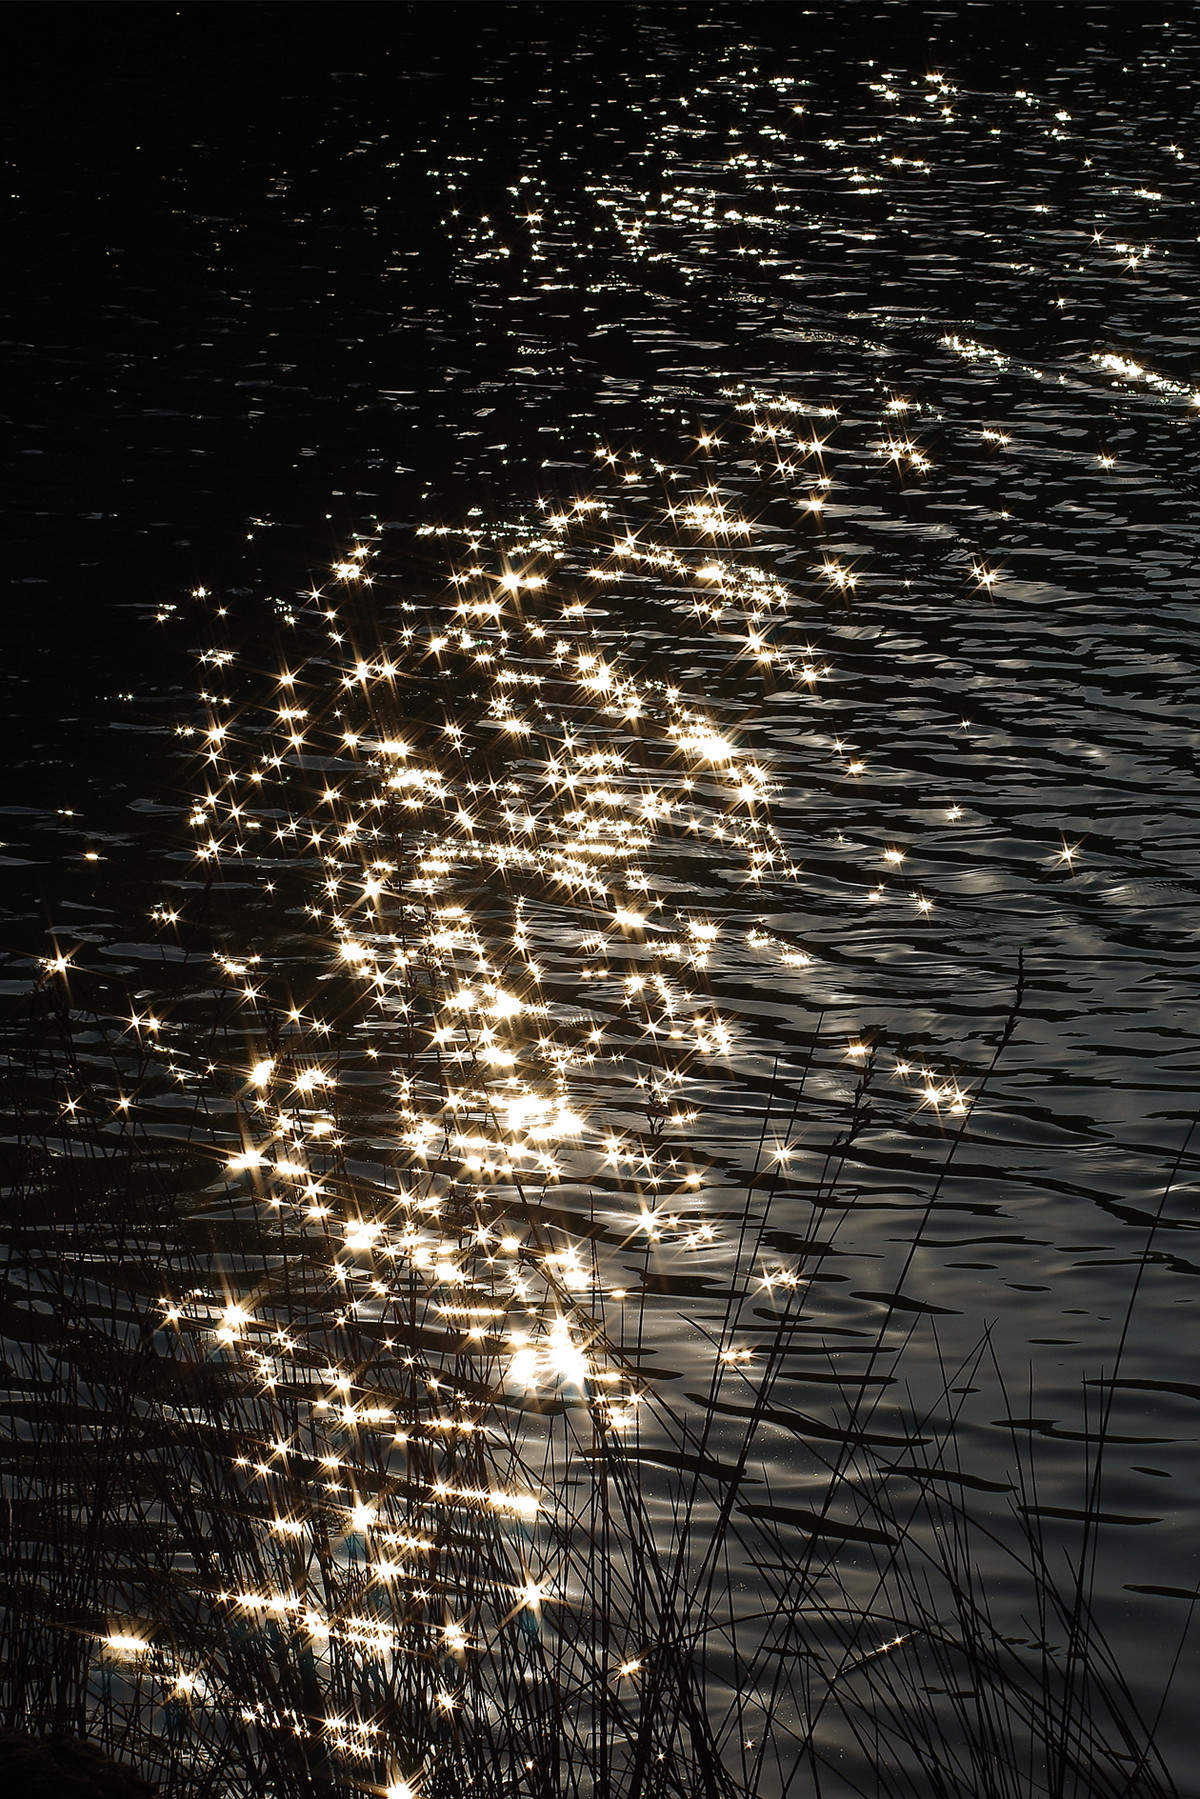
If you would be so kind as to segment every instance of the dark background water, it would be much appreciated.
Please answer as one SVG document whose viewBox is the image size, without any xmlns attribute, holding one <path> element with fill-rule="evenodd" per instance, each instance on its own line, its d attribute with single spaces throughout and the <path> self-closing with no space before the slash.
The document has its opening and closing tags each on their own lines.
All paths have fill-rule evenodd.
<svg viewBox="0 0 1200 1799">
<path fill-rule="evenodd" d="M 846 1042 L 873 1035 L 940 1067 L 977 1068 L 1025 955 L 1032 996 L 1004 1073 L 1003 1102 L 979 1122 L 918 1275 L 970 1335 L 993 1323 L 1012 1379 L 1036 1378 L 1029 1429 L 1047 1444 L 1048 1492 L 1077 1504 L 1067 1450 L 1084 1380 L 1110 1370 L 1131 1279 L 1196 1104 L 1196 791 L 1198 199 L 1195 128 L 1200 56 L 1194 9 L 1165 5 L 25 7 L 11 23 L 6 336 L 5 947 L 18 986 L 48 920 L 103 959 L 139 936 L 186 784 L 169 729 L 194 704 L 190 653 L 212 620 L 188 595 L 203 585 L 269 667 L 281 603 L 376 525 L 423 569 L 411 525 L 501 518 L 590 488 L 596 442 L 680 466 L 706 429 L 725 438 L 705 467 L 758 524 L 754 548 L 793 583 L 833 679 L 811 715 L 761 708 L 744 727 L 781 782 L 776 821 L 804 874 L 767 923 L 803 935 L 817 969 L 793 995 L 735 974 L 729 986 L 765 1055 L 810 1013 Z M 1154 1240 L 1128 1360 L 1128 1447 L 1110 1468 L 1109 1510 L 1146 1522 L 1111 1531 L 1105 1576 L 1128 1659 L 1171 1637 L 1195 1588 L 1195 1189 L 1184 1161 Z M 736 431 L 731 389 L 838 407 L 828 452 L 773 487 Z M 884 1208 L 846 1250 L 864 1258 L 843 1325 L 899 1256 Z M 923 1170 L 880 1154 L 863 1187 L 879 1201 L 919 1190 Z M 880 455 L 896 419 L 933 465 L 927 473 Z M 814 570 L 833 557 L 858 571 L 852 612 Z M 819 467 L 831 478 L 821 526 L 796 516 Z M 720 661 L 681 630 L 677 647 L 701 683 Z M 1169 1731 L 1181 1778 L 1198 1785 L 1185 1717 Z M 628 516 L 649 521 L 653 501 L 633 482 Z M 849 784 L 838 740 L 868 768 Z M 902 880 L 882 855 L 898 843 L 908 855 Z M 988 1418 L 977 1452 L 1000 1466 Z"/>
</svg>

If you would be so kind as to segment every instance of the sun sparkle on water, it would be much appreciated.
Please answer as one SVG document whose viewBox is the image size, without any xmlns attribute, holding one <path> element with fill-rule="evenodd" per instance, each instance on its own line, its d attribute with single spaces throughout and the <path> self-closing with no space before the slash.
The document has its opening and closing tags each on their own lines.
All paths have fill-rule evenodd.
<svg viewBox="0 0 1200 1799">
<path fill-rule="evenodd" d="M 735 92 L 767 122 L 700 174 L 686 134 L 719 124 L 742 45 L 712 87 L 682 80 L 662 165 L 587 190 L 609 264 L 694 291 L 726 232 L 754 330 L 809 347 L 811 373 L 771 381 L 694 368 L 643 440 L 579 424 L 573 485 L 500 522 L 429 520 L 400 536 L 364 530 L 279 615 L 285 640 L 275 672 L 203 587 L 193 597 L 215 640 L 200 650 L 201 701 L 178 735 L 195 772 L 189 876 L 152 915 L 165 943 L 216 942 L 200 997 L 222 1020 L 205 1038 L 194 991 L 172 1003 L 138 992 L 121 1027 L 139 1059 L 135 1078 L 64 1085 L 62 1131 L 154 1133 L 162 1086 L 190 1104 L 188 1153 L 207 1156 L 190 1249 L 147 1264 L 157 1307 L 143 1335 L 181 1381 L 146 1400 L 157 1429 L 193 1432 L 173 1477 L 186 1494 L 215 1466 L 211 1551 L 200 1527 L 181 1545 L 156 1613 L 149 1585 L 93 1626 L 107 1703 L 154 1707 L 220 1763 L 264 1744 L 301 1782 L 338 1778 L 391 1799 L 448 1799 L 489 1778 L 488 1795 L 774 1795 L 800 1760 L 863 1750 L 862 1693 L 884 1692 L 866 1735 L 967 1702 L 948 1624 L 898 1575 L 896 1478 L 914 1482 L 924 1571 L 955 1504 L 926 1496 L 934 1479 L 970 1485 L 901 1414 L 899 1352 L 951 1309 L 837 1270 L 859 1218 L 932 1215 L 930 1145 L 970 1153 L 991 1049 L 951 1056 L 925 996 L 898 1024 L 855 997 L 853 957 L 946 959 L 970 878 L 992 875 L 975 773 L 994 752 L 987 669 L 944 721 L 954 751 L 904 788 L 900 720 L 929 701 L 904 611 L 939 604 L 974 619 L 1014 602 L 1022 546 L 1004 540 L 1009 511 L 962 500 L 961 458 L 1005 499 L 1041 450 L 1026 406 L 1005 410 L 988 383 L 1067 381 L 980 324 L 939 315 L 903 368 L 857 312 L 837 326 L 862 378 L 855 394 L 821 385 L 829 334 L 780 251 L 798 161 L 796 82 L 744 66 Z M 1037 131 L 1059 144 L 1079 127 L 1028 93 L 980 98 L 940 73 L 869 81 L 869 136 L 804 140 L 846 205 L 923 204 L 961 132 Z M 1098 409 L 1117 391 L 1188 417 L 1200 395 L 1115 337 L 1069 374 Z M 528 267 L 564 275 L 566 209 L 540 170 L 512 188 Z M 447 242 L 480 295 L 518 260 L 499 219 L 447 206 Z M 1028 825 L 1044 881 L 1058 893 L 1087 877 L 1093 842 L 1062 812 Z M 1132 454 L 1118 437 L 1054 449 L 1093 498 L 1125 480 Z M 1114 282 L 1146 281 L 1161 251 L 1096 230 L 1090 253 Z M 891 1129 L 876 1182 L 857 1186 L 856 1145 Z M 885 602 L 896 629 L 881 639 L 870 706 L 861 662 Z M 80 971 L 57 947 L 42 971 L 66 1005 Z M 836 1413 L 780 1384 L 804 1373 L 848 1403 Z M 466 170 L 446 164 L 442 193 L 459 200 Z M 925 1420 L 960 1416 L 949 1385 Z"/>
</svg>

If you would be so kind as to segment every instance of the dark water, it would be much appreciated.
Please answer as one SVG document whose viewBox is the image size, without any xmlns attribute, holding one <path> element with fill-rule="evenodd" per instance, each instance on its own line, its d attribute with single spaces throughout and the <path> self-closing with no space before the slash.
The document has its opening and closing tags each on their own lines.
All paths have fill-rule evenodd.
<svg viewBox="0 0 1200 1799">
<path fill-rule="evenodd" d="M 529 1235 L 529 1343 L 494 1343 L 492 1380 L 578 1381 L 592 1328 L 629 1352 L 611 1410 L 646 1380 L 645 1468 L 735 1466 L 762 1405 L 736 1504 L 766 1535 L 726 1550 L 725 1600 L 684 1550 L 674 1576 L 724 1619 L 710 1711 L 731 1785 L 646 1788 L 614 1762 L 608 1791 L 1151 1792 L 1136 1744 L 1119 1776 L 921 1771 L 763 1671 L 811 1652 L 727 1628 L 730 1604 L 773 1613 L 792 1568 L 949 1480 L 980 1494 L 971 1556 L 999 1638 L 1072 1647 L 1005 1552 L 1032 1539 L 1065 1587 L 1078 1564 L 1131 1699 L 1154 1720 L 1196 1595 L 1195 1103 L 1197 261 L 1195 121 L 1200 49 L 1190 9 L 1091 5 L 305 9 L 70 17 L 69 54 L 40 30 L 23 99 L 9 384 L 18 533 L 10 561 L 7 991 L 23 993 L 49 924 L 100 1012 L 161 1015 L 174 1087 L 140 1064 L 152 1133 L 267 1159 L 243 1072 L 259 1060 L 300 1071 L 289 1206 L 329 1178 L 333 1216 L 399 1230 L 378 1195 L 418 1190 L 504 1210 L 519 1175 Z M 1181 1791 L 1199 1788 L 1186 1653 L 1151 1736 Z M 876 1648 L 874 1562 L 837 1574 L 872 1633 L 842 1646 L 839 1679 Z M 582 1465 L 546 1447 L 545 1488 L 583 1534 Z M 568 1551 L 529 1550 L 529 1576 L 584 1604 Z M 649 1540 L 671 1541 L 680 1496 L 645 1473 Z M 217 988 L 235 996 L 211 1070 L 198 1023 Z M 920 1576 L 876 1607 L 903 1635 Z M 326 1075 L 347 1096 L 329 1122 L 308 1101 Z M 728 1523 L 718 1478 L 694 1532 Z M 320 1159 L 329 1132 L 350 1145 L 340 1174 Z M 540 1454 L 511 1426 L 516 1466 Z M 912 1524 L 927 1557 L 940 1525 Z"/>
</svg>

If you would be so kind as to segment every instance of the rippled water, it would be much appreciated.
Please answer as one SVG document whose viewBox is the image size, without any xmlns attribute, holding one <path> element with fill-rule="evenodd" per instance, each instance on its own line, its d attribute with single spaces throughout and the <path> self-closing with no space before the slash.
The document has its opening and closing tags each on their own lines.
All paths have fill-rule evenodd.
<svg viewBox="0 0 1200 1799">
<path fill-rule="evenodd" d="M 312 1394 L 322 1358 L 400 1403 L 379 1333 L 398 1317 L 513 1461 L 483 1477 L 538 1491 L 559 1524 L 515 1559 L 586 1626 L 545 1628 L 560 1699 L 589 1654 L 657 1669 L 645 1716 L 692 1690 L 654 1658 L 686 1626 L 714 1741 L 630 1735 L 605 1773 L 590 1698 L 559 1770 L 505 1774 L 509 1791 L 1093 1793 L 1197 1788 L 1183 1661 L 1153 1737 L 1170 1773 L 1150 1783 L 1136 1729 L 1104 1771 L 1055 1771 L 1015 1725 L 1013 1769 L 961 1747 L 954 1671 L 929 1648 L 985 1605 L 993 1638 L 1057 1670 L 1107 1653 L 1040 1606 L 1079 1579 L 1135 1703 L 1154 1720 L 1195 1595 L 1195 687 L 1195 163 L 1189 134 L 1200 52 L 1190 18 L 1153 7 L 847 8 L 833 18 L 758 7 L 454 10 L 480 28 L 470 46 L 355 12 L 365 44 L 315 33 L 245 79 L 246 111 L 233 135 L 182 90 L 188 35 L 108 55 L 117 92 L 151 90 L 146 126 L 80 161 L 87 107 L 30 185 L 54 186 L 69 235 L 31 246 L 41 317 L 29 355 L 28 484 L 42 522 L 23 559 L 12 803 L 9 991 L 27 988 L 30 954 L 66 955 L 79 1012 L 140 1020 L 103 1078 L 41 1045 L 59 1105 L 81 1109 L 89 1157 L 185 1144 L 201 1215 L 289 1217 L 324 1281 L 340 1268 L 379 1365 L 328 1347 L 338 1321 L 279 1292 L 277 1262 L 247 1239 L 163 1283 L 193 1341 L 264 1372 L 265 1319 L 311 1344 Z M 596 1555 L 596 1441 L 628 1432 L 625 1559 Z M 453 1781 L 453 1756 L 427 1719 L 396 1770 L 363 1761 L 362 1777 Z M 942 1536 L 956 1528 L 923 1493 L 970 1496 L 956 1613 Z M 512 1673 L 497 1650 L 479 1715 L 496 1738 Z M 512 1397 L 591 1390 L 562 1426 Z M 73 1159 L 70 1118 L 30 1125 L 48 1161 Z M 895 1627 L 894 1684 L 854 1684 Z M 209 1763 L 207 1792 L 240 1792 L 234 1759 Z M 10 1360 L 53 1394 L 57 1375 L 26 1348 Z M 666 1567 L 657 1614 L 629 1567 Z M 248 1445 L 272 1430 L 270 1400 L 237 1425 Z M 457 1280 L 485 1323 L 454 1325 Z M 1046 1555 L 1041 1584 L 1011 1560 Z"/>
</svg>

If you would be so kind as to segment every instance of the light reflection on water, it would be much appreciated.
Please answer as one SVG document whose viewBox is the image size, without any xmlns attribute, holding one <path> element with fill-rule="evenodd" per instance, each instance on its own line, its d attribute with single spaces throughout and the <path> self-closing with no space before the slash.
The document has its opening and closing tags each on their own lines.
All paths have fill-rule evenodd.
<svg viewBox="0 0 1200 1799">
<path fill-rule="evenodd" d="M 1184 253 L 1178 148 L 1122 146 L 1131 172 L 1096 174 L 1085 122 L 1045 94 L 961 93 L 950 78 L 878 74 L 835 104 L 731 48 L 675 94 L 614 173 L 562 188 L 526 144 L 511 216 L 467 205 L 475 172 L 436 170 L 457 274 L 470 282 L 482 445 L 472 452 L 465 393 L 395 401 L 435 412 L 481 501 L 520 443 L 539 502 L 507 500 L 454 525 L 361 529 L 305 594 L 272 603 L 282 661 L 268 677 L 258 604 L 194 594 L 184 615 L 210 624 L 194 813 L 197 855 L 158 911 L 165 946 L 221 939 L 219 1049 L 199 1048 L 203 995 L 138 994 L 136 1079 L 62 1087 L 92 1146 L 116 1143 L 132 1108 L 225 1164 L 203 1207 L 228 1222 L 175 1260 L 160 1354 L 238 1371 L 228 1454 L 189 1444 L 197 1468 L 231 1462 L 254 1528 L 225 1545 L 244 1586 L 195 1582 L 238 1641 L 299 1658 L 273 1699 L 223 1674 L 264 1732 L 333 1698 L 350 1766 L 389 1776 L 365 1723 L 403 1734 L 405 1779 L 450 1792 L 470 1733 L 521 1761 L 557 1705 L 570 1721 L 510 1791 L 781 1791 L 816 1743 L 829 1792 L 871 1760 L 890 1792 L 924 1791 L 914 1719 L 934 1718 L 954 1793 L 1038 1725 L 1039 1640 L 1082 1654 L 1055 1531 L 1087 1567 L 1092 1516 L 1108 1518 L 1087 1588 L 1125 1667 L 1167 1638 L 1184 1594 L 1176 1452 L 1191 1430 L 1189 1191 L 1174 1164 L 1193 1102 L 1191 609 L 1186 339 L 1163 328 Z M 966 1566 L 980 1564 L 994 1637 L 976 1663 L 1011 1705 L 1004 1727 L 970 1727 L 937 1635 L 983 1628 Z M 1066 1616 L 1037 1617 L 1039 1586 L 978 1533 L 947 1574 L 945 1487 L 988 1532 L 1053 1562 Z M 1082 1772 L 1014 1775 L 1005 1791 L 1124 1791 L 1085 1739 Z M 551 454 L 533 466 L 531 424 L 488 422 L 518 404 L 547 410 Z M 1089 1487 L 1088 1445 L 1113 1394 L 1103 1489 Z M 1027 1681 L 990 1663 L 1005 1636 L 1031 1646 Z M 1085 1736 L 1103 1707 L 1080 1689 Z M 114 943 L 132 971 L 146 946 Z"/>
</svg>

